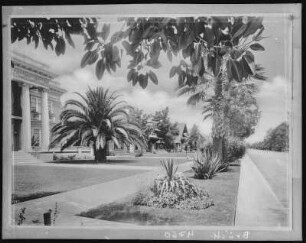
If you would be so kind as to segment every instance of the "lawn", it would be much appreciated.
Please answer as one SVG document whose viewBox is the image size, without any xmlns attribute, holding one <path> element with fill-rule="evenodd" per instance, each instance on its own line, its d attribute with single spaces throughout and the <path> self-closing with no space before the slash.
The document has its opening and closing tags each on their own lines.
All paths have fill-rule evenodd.
<svg viewBox="0 0 306 243">
<path fill-rule="evenodd" d="M 288 187 L 289 179 L 288 175 L 289 165 L 289 160 L 288 153 L 284 152 L 261 151 L 259 150 L 248 150 L 248 154 L 270 185 L 273 191 L 282 204 L 286 207 L 288 207 L 289 201 Z"/>
<path fill-rule="evenodd" d="M 108 169 L 65 167 L 50 166 L 32 165 L 15 165 L 14 168 L 12 201 L 16 203 L 54 194 L 80 188 L 105 182 L 146 172 L 145 170 L 122 170 L 118 169 L 114 170 Z"/>
<path fill-rule="evenodd" d="M 131 223 L 141 225 L 189 225 L 226 226 L 230 226 L 234 225 L 236 202 L 238 190 L 240 166 L 231 166 L 229 171 L 217 174 L 218 175 L 211 180 L 200 180 L 194 179 L 192 171 L 185 172 L 185 175 L 189 177 L 189 179 L 200 187 L 208 191 L 215 204 L 203 210 L 189 210 L 167 209 L 162 209 L 143 206 L 133 206 L 130 202 L 132 197 L 128 197 L 114 203 L 103 205 L 80 214 L 81 216 L 112 221 Z"/>
</svg>

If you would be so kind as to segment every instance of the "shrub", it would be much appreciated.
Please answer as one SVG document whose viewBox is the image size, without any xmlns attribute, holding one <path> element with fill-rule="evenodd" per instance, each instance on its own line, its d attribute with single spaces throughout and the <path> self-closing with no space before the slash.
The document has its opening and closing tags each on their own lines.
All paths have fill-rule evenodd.
<svg viewBox="0 0 306 243">
<path fill-rule="evenodd" d="M 229 140 L 228 138 L 228 163 L 234 162 L 234 161 L 243 157 L 245 153 L 246 149 L 244 142 L 238 139 L 234 138 L 230 138 Z"/>
<path fill-rule="evenodd" d="M 222 162 L 218 154 L 213 153 L 211 148 L 210 147 L 206 147 L 203 152 L 199 153 L 196 153 L 193 161 L 193 165 L 192 168 L 195 173 L 195 178 L 200 179 L 212 179 L 216 174 L 216 173 L 221 171 L 226 168 L 222 166 Z"/>
<path fill-rule="evenodd" d="M 151 187 L 151 191 L 156 195 L 159 196 L 163 196 L 164 193 L 168 193 L 169 192 L 174 193 L 183 197 L 191 197 L 197 195 L 197 191 L 198 189 L 181 173 L 177 173 L 178 167 L 179 166 L 174 166 L 173 158 L 169 160 L 162 160 L 161 163 L 162 167 L 165 171 L 165 175 L 160 176 L 154 179 L 153 184 Z"/>
<path fill-rule="evenodd" d="M 209 196 L 207 192 L 202 190 L 198 188 L 193 184 L 181 173 L 177 173 L 178 166 L 174 166 L 173 159 L 164 161 L 163 159 L 161 162 L 162 167 L 164 170 L 165 174 L 154 179 L 147 192 L 139 192 L 132 200 L 132 205 L 142 205 L 155 207 L 159 208 L 196 209 L 203 209 L 213 204 L 212 200 L 208 200 Z M 193 202 L 193 204 L 189 204 L 188 202 Z"/>
<path fill-rule="evenodd" d="M 141 151 L 137 153 L 136 152 L 135 157 L 142 157 L 143 155 L 143 151 Z"/>
<path fill-rule="evenodd" d="M 79 155 L 78 157 L 77 154 L 69 155 L 58 155 L 54 153 L 53 156 L 53 160 L 58 161 L 62 161 L 71 160 L 80 159 Z"/>
</svg>

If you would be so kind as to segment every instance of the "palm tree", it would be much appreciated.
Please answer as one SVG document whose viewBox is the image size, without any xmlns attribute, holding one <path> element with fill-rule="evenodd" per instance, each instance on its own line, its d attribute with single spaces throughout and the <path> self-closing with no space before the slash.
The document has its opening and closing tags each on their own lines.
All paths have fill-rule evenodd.
<svg viewBox="0 0 306 243">
<path fill-rule="evenodd" d="M 52 129 L 52 140 L 48 148 L 52 148 L 59 144 L 61 147 L 61 151 L 72 145 L 77 144 L 93 147 L 96 162 L 105 162 L 108 148 L 108 142 L 113 141 L 115 145 L 119 147 L 121 143 L 127 145 L 133 144 L 142 147 L 146 147 L 145 140 L 137 123 L 133 123 L 129 118 L 129 115 L 127 111 L 128 105 L 122 105 L 125 101 L 118 101 L 119 96 L 114 92 L 110 93 L 108 88 L 105 90 L 101 87 L 94 89 L 89 88 L 84 97 L 81 93 L 76 93 L 80 97 L 82 101 L 71 99 L 65 102 L 64 110 L 60 113 L 60 122 L 55 125 Z"/>
<path fill-rule="evenodd" d="M 194 54 L 190 57 L 191 65 L 181 62 L 180 67 L 175 68 L 179 76 L 191 76 L 187 82 L 181 82 L 179 95 L 187 94 L 191 94 L 187 103 L 193 105 L 199 102 L 203 102 L 204 106 L 203 111 L 205 119 L 211 116 L 213 121 L 212 132 L 214 150 L 220 154 L 222 159 L 226 161 L 226 141 L 229 131 L 229 121 L 230 101 L 229 91 L 233 81 L 240 82 L 244 82 L 251 78 L 262 80 L 266 79 L 263 73 L 263 69 L 260 65 L 256 65 L 254 61 L 254 54 L 250 51 L 263 51 L 264 49 L 258 42 L 263 39 L 262 34 L 264 28 L 262 24 L 262 18 L 253 17 L 248 19 L 240 18 L 233 18 L 229 21 L 225 18 L 211 18 L 209 25 L 206 37 L 199 37 L 197 43 L 194 44 L 195 48 Z M 207 38 L 211 35 L 212 38 Z M 215 34 L 209 34 L 210 32 Z"/>
</svg>

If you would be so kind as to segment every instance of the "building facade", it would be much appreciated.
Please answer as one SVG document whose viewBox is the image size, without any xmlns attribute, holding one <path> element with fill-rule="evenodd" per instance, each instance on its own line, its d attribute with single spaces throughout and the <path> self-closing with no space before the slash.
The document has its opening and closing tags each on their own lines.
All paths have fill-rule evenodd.
<svg viewBox="0 0 306 243">
<path fill-rule="evenodd" d="M 59 120 L 59 115 L 61 111 L 61 107 L 60 96 L 67 91 L 62 89 L 58 82 L 54 81 L 56 75 L 48 70 L 48 66 L 31 58 L 19 53 L 13 52 L 11 65 L 12 69 L 11 75 L 12 89 L 12 110 L 11 114 L 12 130 L 12 150 L 17 151 L 21 150 L 26 152 L 37 151 L 44 151 L 48 149 L 50 138 L 50 130 Z"/>
</svg>

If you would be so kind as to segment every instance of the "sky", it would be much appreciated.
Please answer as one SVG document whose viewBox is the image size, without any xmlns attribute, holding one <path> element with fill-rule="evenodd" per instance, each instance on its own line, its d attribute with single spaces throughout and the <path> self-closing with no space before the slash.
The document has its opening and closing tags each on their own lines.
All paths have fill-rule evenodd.
<svg viewBox="0 0 306 243">
<path fill-rule="evenodd" d="M 56 79 L 67 92 L 61 99 L 62 103 L 71 98 L 76 98 L 74 92 L 85 93 L 88 87 L 92 87 L 102 86 L 109 89 L 119 91 L 123 95 L 123 99 L 130 104 L 144 110 L 144 112 L 151 114 L 168 106 L 169 108 L 169 115 L 172 121 L 186 123 L 189 130 L 194 124 L 198 125 L 203 134 L 210 135 L 212 122 L 211 120 L 202 121 L 201 106 L 192 107 L 186 105 L 187 96 L 182 96 L 178 97 L 175 89 L 177 85 L 177 76 L 169 79 L 169 70 L 173 65 L 177 65 L 181 57 L 176 58 L 170 63 L 164 54 L 161 54 L 160 59 L 162 67 L 155 71 L 159 81 L 158 85 L 153 84 L 150 80 L 146 89 L 142 89 L 139 85 L 133 86 L 131 82 L 127 82 L 126 78 L 128 70 L 126 67 L 128 64 L 129 58 L 123 54 L 122 64 L 121 68 L 111 75 L 105 72 L 102 80 L 97 80 L 95 73 L 95 65 L 87 66 L 81 69 L 80 64 L 81 59 L 84 54 L 83 38 L 79 36 L 74 36 L 75 48 L 67 45 L 65 55 L 58 56 L 50 50 L 45 50 L 41 43 L 37 49 L 34 48 L 34 43 L 27 45 L 26 41 L 16 42 L 11 46 L 13 50 L 19 52 L 48 65 L 50 70 L 58 75 Z M 288 46 L 289 44 L 290 22 L 282 16 L 265 16 L 263 22 L 265 29 L 262 36 L 267 37 L 260 42 L 266 49 L 262 52 L 254 52 L 257 64 L 258 63 L 265 67 L 266 73 L 268 80 L 263 82 L 258 82 L 259 90 L 256 96 L 261 114 L 261 118 L 255 129 L 255 133 L 249 137 L 246 141 L 250 143 L 262 140 L 269 129 L 274 127 L 287 120 L 288 104 L 288 91 L 291 80 L 289 77 L 290 56 Z M 121 28 L 122 22 L 116 22 L 111 19 L 111 33 Z"/>
</svg>

